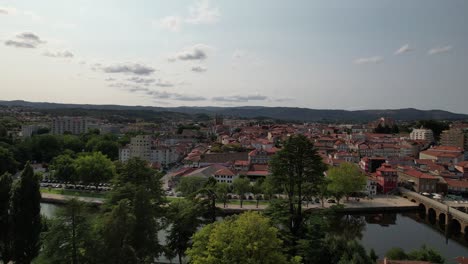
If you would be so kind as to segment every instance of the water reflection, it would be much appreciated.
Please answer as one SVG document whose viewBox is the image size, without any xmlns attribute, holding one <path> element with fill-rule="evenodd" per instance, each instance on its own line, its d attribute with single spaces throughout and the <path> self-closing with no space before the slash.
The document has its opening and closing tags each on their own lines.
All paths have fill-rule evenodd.
<svg viewBox="0 0 468 264">
<path fill-rule="evenodd" d="M 424 244 L 437 250 L 445 257 L 448 263 L 455 263 L 454 258 L 458 256 L 468 256 L 468 244 L 463 235 L 445 232 L 445 224 L 441 225 L 439 221 L 435 221 L 428 216 L 419 212 L 412 213 L 391 213 L 340 215 L 331 220 L 333 231 L 350 239 L 355 238 L 361 240 L 362 244 L 368 249 L 373 248 L 380 257 L 383 257 L 388 250 L 393 247 L 401 247 L 408 251 L 420 248 Z"/>
</svg>

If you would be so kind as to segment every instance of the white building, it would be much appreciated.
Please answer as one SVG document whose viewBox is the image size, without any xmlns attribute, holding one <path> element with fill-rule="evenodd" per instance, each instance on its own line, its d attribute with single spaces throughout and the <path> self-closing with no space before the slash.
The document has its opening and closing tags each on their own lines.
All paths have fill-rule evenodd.
<svg viewBox="0 0 468 264">
<path fill-rule="evenodd" d="M 87 132 L 92 126 L 96 124 L 96 121 L 88 118 L 78 117 L 59 117 L 53 119 L 51 125 L 51 134 L 61 135 L 67 132 L 76 135 L 82 134 Z"/>
<path fill-rule="evenodd" d="M 370 197 L 375 196 L 377 193 L 377 182 L 371 179 L 367 179 L 367 183 L 365 188 L 364 193 Z"/>
<path fill-rule="evenodd" d="M 434 136 L 432 130 L 428 129 L 421 128 L 419 129 L 413 129 L 413 130 L 410 134 L 410 139 L 413 140 L 425 140 L 431 142 L 435 141 L 434 140 Z"/>
<path fill-rule="evenodd" d="M 179 160 L 180 156 L 175 147 L 163 146 L 155 146 L 153 143 L 152 137 L 148 135 L 139 135 L 132 138 L 129 144 L 123 148 L 119 149 L 119 160 L 123 162 L 127 161 L 131 158 L 137 157 L 152 163 L 158 163 L 162 165 L 167 165 L 175 162 Z"/>
</svg>

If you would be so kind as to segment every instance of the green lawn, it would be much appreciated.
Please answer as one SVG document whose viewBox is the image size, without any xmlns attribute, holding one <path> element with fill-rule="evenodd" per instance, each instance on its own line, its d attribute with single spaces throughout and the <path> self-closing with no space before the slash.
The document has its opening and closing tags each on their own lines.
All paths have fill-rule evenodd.
<svg viewBox="0 0 468 264">
<path fill-rule="evenodd" d="M 63 189 L 56 189 L 52 188 L 50 189 L 46 188 L 42 188 L 39 190 L 43 193 L 58 194 L 62 195 L 75 196 L 84 197 L 101 198 L 105 198 L 106 194 L 107 193 L 98 193 L 92 192 L 78 191 Z"/>
</svg>

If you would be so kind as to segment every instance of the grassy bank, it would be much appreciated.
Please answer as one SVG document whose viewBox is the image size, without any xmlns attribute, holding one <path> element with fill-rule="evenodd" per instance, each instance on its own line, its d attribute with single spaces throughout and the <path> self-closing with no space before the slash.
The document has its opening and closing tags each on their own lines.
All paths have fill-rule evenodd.
<svg viewBox="0 0 468 264">
<path fill-rule="evenodd" d="M 106 197 L 106 193 L 86 192 L 73 190 L 61 189 L 56 189 L 50 188 L 52 189 L 46 188 L 42 188 L 40 189 L 41 193 L 57 194 L 62 195 L 72 196 L 83 197 L 100 198 L 104 198 Z"/>
</svg>

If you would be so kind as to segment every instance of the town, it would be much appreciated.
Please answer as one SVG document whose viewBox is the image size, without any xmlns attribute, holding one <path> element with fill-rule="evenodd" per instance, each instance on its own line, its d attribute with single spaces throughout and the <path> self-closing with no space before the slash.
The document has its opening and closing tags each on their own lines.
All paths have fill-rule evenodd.
<svg viewBox="0 0 468 264">
<path fill-rule="evenodd" d="M 260 0 L 238 1 L 190 0 L 166 1 L 120 1 L 0 0 L 0 251 L 0 264 L 421 264 L 468 264 L 468 84 L 468 0 L 358 1 L 321 0 L 271 1 Z"/>
</svg>

